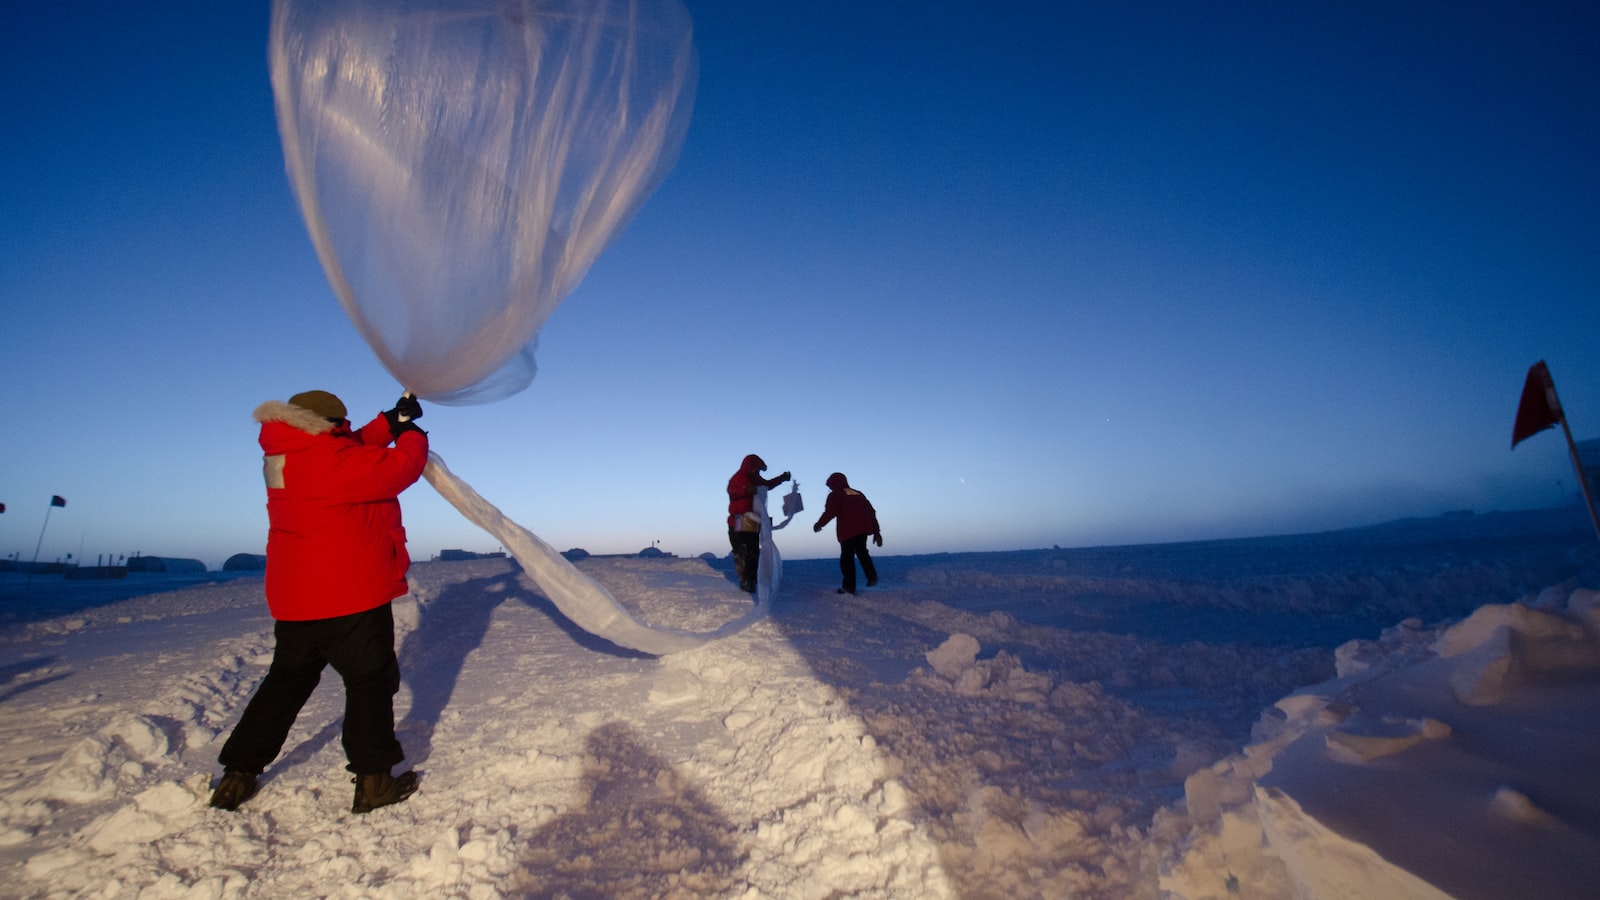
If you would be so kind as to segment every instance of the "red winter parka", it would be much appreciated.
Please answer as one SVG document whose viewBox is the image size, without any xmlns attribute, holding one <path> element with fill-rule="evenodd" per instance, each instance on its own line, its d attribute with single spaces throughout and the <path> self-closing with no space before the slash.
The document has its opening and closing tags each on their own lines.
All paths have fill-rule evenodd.
<svg viewBox="0 0 1600 900">
<path fill-rule="evenodd" d="M 269 610 L 274 619 L 292 621 L 326 619 L 375 609 L 406 593 L 409 563 L 398 495 L 419 479 L 428 458 L 428 439 L 414 428 L 393 439 L 387 421 L 380 415 L 357 433 L 303 408 L 270 400 L 257 408 L 253 417 L 262 424 L 259 441 L 263 450 L 269 524 L 265 585 Z"/>
<path fill-rule="evenodd" d="M 759 487 L 775 487 L 786 479 L 788 475 L 767 479 L 761 477 L 760 472 L 766 468 L 766 463 L 757 454 L 749 454 L 742 460 L 739 470 L 728 480 L 727 491 L 730 499 L 729 506 L 728 526 L 730 530 L 749 531 L 759 530 L 760 523 L 754 513 L 754 497 Z"/>
<path fill-rule="evenodd" d="M 829 476 L 825 483 L 830 490 L 825 502 L 824 512 L 815 525 L 818 530 L 830 520 L 836 519 L 836 538 L 840 543 L 863 534 L 877 535 L 880 529 L 873 506 L 862 493 L 850 487 L 844 474 L 836 472 Z"/>
</svg>

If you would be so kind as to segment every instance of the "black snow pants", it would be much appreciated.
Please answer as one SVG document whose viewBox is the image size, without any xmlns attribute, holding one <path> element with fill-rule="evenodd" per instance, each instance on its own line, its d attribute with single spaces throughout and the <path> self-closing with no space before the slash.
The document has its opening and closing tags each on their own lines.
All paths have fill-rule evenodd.
<svg viewBox="0 0 1600 900">
<path fill-rule="evenodd" d="M 742 591 L 752 593 L 756 592 L 760 549 L 760 532 L 729 530 L 728 533 L 737 577 Z"/>
<path fill-rule="evenodd" d="M 874 585 L 878 580 L 874 562 L 871 558 L 867 548 L 870 535 L 864 534 L 841 541 L 840 567 L 842 578 L 842 588 L 846 593 L 855 594 L 857 589 L 855 561 L 859 559 L 868 586 Z"/>
<path fill-rule="evenodd" d="M 274 631 L 276 640 L 273 661 L 220 754 L 219 761 L 224 768 L 259 774 L 280 753 L 296 717 L 317 686 L 324 666 L 331 666 L 343 679 L 346 700 L 341 739 L 350 771 L 357 774 L 387 773 L 405 757 L 394 731 L 393 697 L 399 690 L 400 674 L 394 647 L 394 629 L 391 605 L 387 604 L 365 612 L 323 620 L 276 622 Z"/>
</svg>

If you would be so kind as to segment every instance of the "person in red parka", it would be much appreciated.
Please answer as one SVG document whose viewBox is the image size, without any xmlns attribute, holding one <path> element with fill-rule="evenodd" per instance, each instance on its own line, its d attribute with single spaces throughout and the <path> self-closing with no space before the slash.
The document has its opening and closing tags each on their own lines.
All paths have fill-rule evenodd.
<svg viewBox="0 0 1600 900">
<path fill-rule="evenodd" d="M 814 532 L 819 532 L 829 520 L 836 520 L 836 536 L 841 546 L 840 566 L 843 584 L 838 593 L 856 594 L 856 573 L 855 560 L 859 559 L 868 587 L 874 586 L 878 580 L 874 563 L 867 549 L 867 540 L 869 535 L 880 548 L 883 543 L 880 527 L 873 506 L 861 492 L 851 488 L 845 475 L 835 471 L 825 482 L 830 491 L 822 515 L 814 525 Z"/>
<path fill-rule="evenodd" d="M 738 470 L 730 479 L 727 486 L 729 500 L 728 531 L 733 560 L 741 591 L 756 593 L 759 562 L 761 521 L 754 509 L 754 498 L 759 487 L 771 488 L 791 479 L 791 473 L 787 471 L 772 479 L 762 478 L 760 474 L 768 466 L 757 454 L 749 454 L 743 460 Z"/>
<path fill-rule="evenodd" d="M 390 772 L 405 756 L 394 730 L 393 699 L 401 684 L 390 601 L 407 593 L 408 555 L 398 495 L 420 478 L 429 454 L 428 437 L 413 421 L 422 415 L 421 405 L 407 393 L 395 407 L 353 432 L 339 397 L 324 391 L 307 391 L 282 402 L 269 400 L 255 410 L 263 453 L 269 525 L 264 592 L 275 624 L 273 661 L 218 756 L 225 771 L 210 800 L 210 806 L 231 811 L 255 794 L 259 776 L 281 751 L 289 730 L 329 665 L 340 675 L 346 692 L 342 742 L 355 783 L 353 813 L 405 801 L 416 789 L 419 777 L 411 770 L 395 777 Z"/>
</svg>

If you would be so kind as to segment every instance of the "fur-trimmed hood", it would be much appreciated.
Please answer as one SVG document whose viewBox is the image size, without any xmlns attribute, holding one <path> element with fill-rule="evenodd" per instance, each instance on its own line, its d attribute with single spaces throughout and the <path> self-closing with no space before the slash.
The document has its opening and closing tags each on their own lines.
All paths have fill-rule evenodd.
<svg viewBox="0 0 1600 900">
<path fill-rule="evenodd" d="M 335 423 L 317 413 L 286 402 L 268 401 L 257 407 L 253 417 L 262 424 L 258 443 L 267 455 L 278 455 L 293 452 L 330 439 L 356 437 L 346 423 Z"/>
<path fill-rule="evenodd" d="M 270 422 L 279 422 L 308 434 L 322 434 L 332 430 L 336 427 L 334 423 L 312 411 L 282 401 L 270 400 L 259 405 L 254 412 L 254 420 L 264 425 Z"/>
</svg>

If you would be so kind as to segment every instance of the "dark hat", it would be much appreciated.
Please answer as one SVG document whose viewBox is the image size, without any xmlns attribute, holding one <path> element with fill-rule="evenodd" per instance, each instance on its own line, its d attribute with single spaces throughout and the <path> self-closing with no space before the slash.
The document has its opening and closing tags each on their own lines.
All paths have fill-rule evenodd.
<svg viewBox="0 0 1600 900">
<path fill-rule="evenodd" d="M 336 395 L 319 389 L 296 394 L 289 399 L 290 404 L 312 412 L 326 419 L 344 419 L 347 415 L 346 407 Z"/>
</svg>

